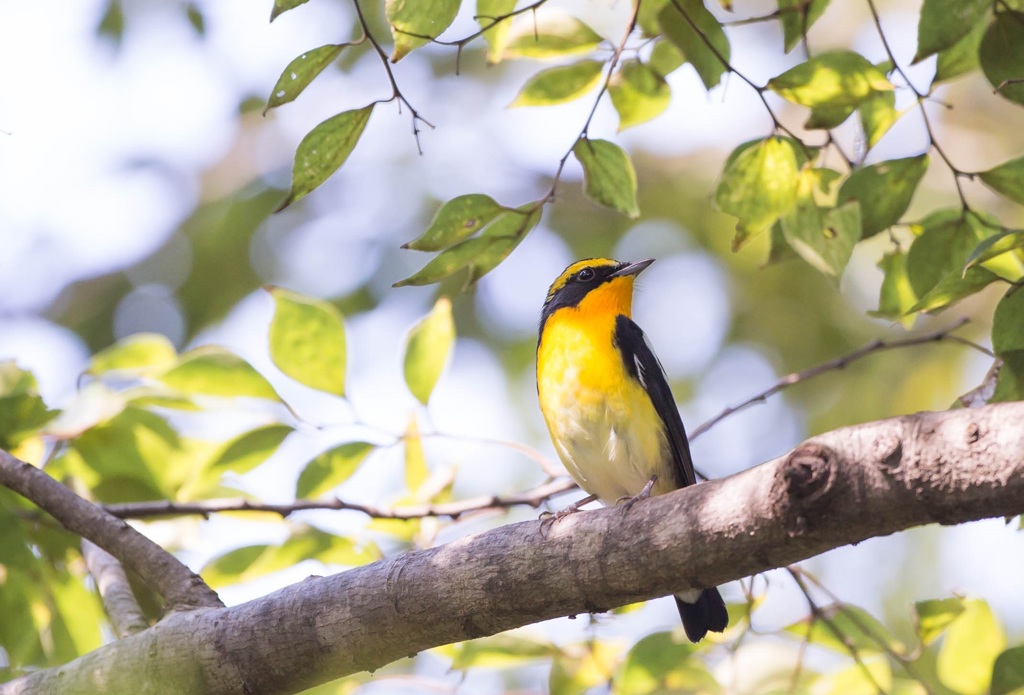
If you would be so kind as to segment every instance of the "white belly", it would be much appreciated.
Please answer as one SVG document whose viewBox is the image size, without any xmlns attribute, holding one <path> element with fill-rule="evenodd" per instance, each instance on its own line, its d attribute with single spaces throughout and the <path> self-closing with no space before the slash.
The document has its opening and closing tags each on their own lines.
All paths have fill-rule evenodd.
<svg viewBox="0 0 1024 695">
<path fill-rule="evenodd" d="M 654 474 L 659 480 L 651 494 L 661 494 L 674 489 L 674 477 L 671 472 L 669 448 L 658 416 L 645 393 L 639 390 L 631 393 L 613 395 L 583 386 L 577 374 L 570 370 L 563 377 L 558 393 L 540 394 L 546 401 L 545 412 L 552 414 L 548 422 L 558 454 L 572 477 L 587 492 L 595 495 L 606 504 L 614 504 L 619 498 L 637 495 Z"/>
</svg>

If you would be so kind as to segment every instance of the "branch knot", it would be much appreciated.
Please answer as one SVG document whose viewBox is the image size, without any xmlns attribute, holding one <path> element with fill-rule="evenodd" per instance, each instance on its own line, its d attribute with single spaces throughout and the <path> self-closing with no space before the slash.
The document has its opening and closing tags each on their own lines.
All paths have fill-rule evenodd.
<svg viewBox="0 0 1024 695">
<path fill-rule="evenodd" d="M 835 486 L 838 457 L 834 450 L 820 443 L 807 442 L 794 449 L 785 460 L 780 468 L 773 491 L 781 518 L 785 519 L 788 536 L 795 537 L 808 530 L 808 519 L 813 516 L 814 511 L 827 505 Z"/>
</svg>

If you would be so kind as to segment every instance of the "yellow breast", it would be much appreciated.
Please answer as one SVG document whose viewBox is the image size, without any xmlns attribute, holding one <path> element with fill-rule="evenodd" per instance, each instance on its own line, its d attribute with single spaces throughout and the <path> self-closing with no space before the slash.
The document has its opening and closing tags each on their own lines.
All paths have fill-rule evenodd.
<svg viewBox="0 0 1024 695">
<path fill-rule="evenodd" d="M 575 309 L 564 309 L 548 319 L 538 350 L 538 391 L 542 411 L 557 451 L 568 471 L 580 486 L 606 503 L 613 503 L 620 497 L 637 495 L 652 475 L 658 474 L 659 480 L 652 493 L 659 494 L 673 489 L 669 448 L 661 420 L 643 387 L 629 375 L 613 342 L 615 315 L 609 312 L 596 314 Z"/>
</svg>

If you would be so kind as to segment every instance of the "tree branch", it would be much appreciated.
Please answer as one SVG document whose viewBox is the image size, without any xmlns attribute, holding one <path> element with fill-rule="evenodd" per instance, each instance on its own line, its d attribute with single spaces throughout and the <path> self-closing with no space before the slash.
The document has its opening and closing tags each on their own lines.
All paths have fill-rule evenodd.
<svg viewBox="0 0 1024 695">
<path fill-rule="evenodd" d="M 0 450 L 0 483 L 26 498 L 51 515 L 68 530 L 92 542 L 115 557 L 126 567 L 136 572 L 143 580 L 163 597 L 170 611 L 201 607 L 218 607 L 223 605 L 215 593 L 194 573 L 172 555 L 123 521 L 111 515 L 98 506 L 82 498 L 41 470 Z"/>
<path fill-rule="evenodd" d="M 105 609 L 115 633 L 120 638 L 146 630 L 149 625 L 135 597 L 123 568 L 117 559 L 89 540 L 82 539 L 82 553 L 90 573 L 95 581 Z"/>
<path fill-rule="evenodd" d="M 797 562 L 834 548 L 928 523 L 952 524 L 1024 513 L 1024 401 L 965 410 L 918 414 L 842 429 L 815 437 L 784 456 L 738 474 L 640 502 L 628 509 L 618 507 L 574 514 L 551 525 L 543 535 L 539 521 L 511 524 L 435 548 L 414 552 L 327 577 L 314 577 L 240 606 L 171 615 L 155 627 L 109 645 L 64 666 L 31 674 L 0 687 L 0 695 L 29 692 L 96 692 L 137 694 L 147 686 L 174 692 L 235 693 L 289 693 L 358 671 L 370 670 L 430 647 L 486 635 L 551 618 L 606 609 L 698 587 L 712 586 Z"/>
</svg>

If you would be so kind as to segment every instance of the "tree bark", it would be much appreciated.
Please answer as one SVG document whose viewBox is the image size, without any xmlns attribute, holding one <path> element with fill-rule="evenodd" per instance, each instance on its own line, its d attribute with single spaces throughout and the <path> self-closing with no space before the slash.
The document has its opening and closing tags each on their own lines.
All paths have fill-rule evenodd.
<svg viewBox="0 0 1024 695">
<path fill-rule="evenodd" d="M 536 521 L 508 525 L 431 549 L 410 553 L 327 577 L 313 577 L 256 600 L 229 608 L 202 608 L 172 615 L 148 630 L 105 646 L 69 664 L 29 675 L 0 687 L 0 695 L 33 692 L 90 693 L 290 693 L 352 673 L 376 668 L 431 647 L 491 634 L 554 617 L 598 611 L 693 588 L 712 586 L 809 558 L 830 549 L 928 523 L 952 524 L 1024 513 L 1024 402 L 967 410 L 918 414 L 842 429 L 812 438 L 786 455 L 736 475 L 622 507 L 579 513 L 545 526 Z"/>
</svg>

